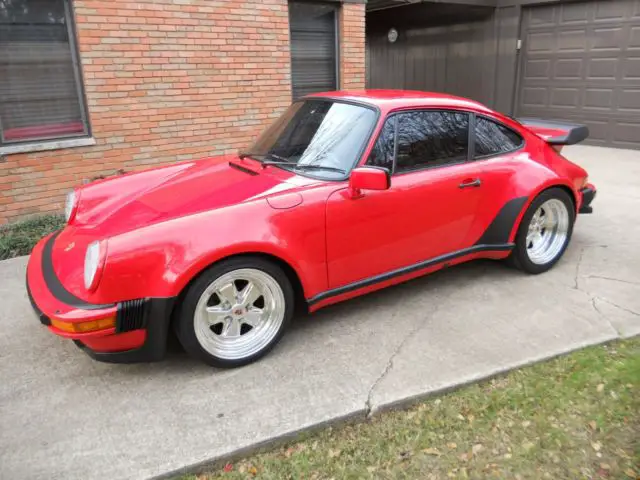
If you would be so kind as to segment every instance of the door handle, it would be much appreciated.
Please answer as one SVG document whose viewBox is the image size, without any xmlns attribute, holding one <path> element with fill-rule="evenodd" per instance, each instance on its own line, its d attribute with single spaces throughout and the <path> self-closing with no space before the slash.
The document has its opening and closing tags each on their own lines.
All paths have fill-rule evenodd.
<svg viewBox="0 0 640 480">
<path fill-rule="evenodd" d="M 478 177 L 474 179 L 468 179 L 462 182 L 459 186 L 459 188 L 478 187 L 481 185 L 481 181 Z"/>
</svg>

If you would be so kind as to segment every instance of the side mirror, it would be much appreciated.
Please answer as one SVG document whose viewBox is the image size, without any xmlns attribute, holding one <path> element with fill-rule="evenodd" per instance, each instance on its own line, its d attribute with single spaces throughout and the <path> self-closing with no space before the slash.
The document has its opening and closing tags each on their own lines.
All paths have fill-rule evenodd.
<svg viewBox="0 0 640 480">
<path fill-rule="evenodd" d="M 352 170 L 349 180 L 349 191 L 351 198 L 358 198 L 362 196 L 362 190 L 386 190 L 390 188 L 391 180 L 389 170 L 382 168 L 365 166 L 363 167 L 358 167 Z"/>
</svg>

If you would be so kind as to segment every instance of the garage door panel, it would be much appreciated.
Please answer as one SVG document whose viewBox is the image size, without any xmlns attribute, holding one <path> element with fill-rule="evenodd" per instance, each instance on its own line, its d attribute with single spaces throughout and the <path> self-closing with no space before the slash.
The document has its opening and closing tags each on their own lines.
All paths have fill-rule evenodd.
<svg viewBox="0 0 640 480">
<path fill-rule="evenodd" d="M 621 121 L 617 122 L 613 130 L 613 141 L 617 143 L 623 143 L 632 148 L 638 148 L 637 146 L 638 138 L 640 138 L 640 124 L 629 122 Z"/>
<path fill-rule="evenodd" d="M 580 92 L 579 88 L 554 88 L 551 93 L 551 106 L 556 108 L 565 109 L 569 108 L 572 111 L 579 106 Z"/>
<path fill-rule="evenodd" d="M 582 79 L 583 73 L 583 60 L 581 59 L 569 58 L 571 59 L 558 59 L 555 63 L 554 74 L 554 78 L 560 80 L 578 80 Z"/>
<path fill-rule="evenodd" d="M 623 112 L 633 113 L 637 113 L 640 119 L 640 87 L 635 89 L 623 89 L 620 93 L 620 97 L 619 110 Z"/>
<path fill-rule="evenodd" d="M 559 17 L 563 24 L 576 23 L 586 23 L 589 19 L 590 9 L 584 7 L 579 4 L 567 4 L 562 6 Z"/>
<path fill-rule="evenodd" d="M 588 79 L 592 81 L 609 80 L 616 80 L 618 75 L 619 62 L 617 58 L 592 58 L 588 60 L 588 67 L 587 71 Z"/>
<path fill-rule="evenodd" d="M 542 60 L 531 59 L 525 66 L 525 74 L 528 79 L 545 79 L 549 77 L 551 73 L 551 61 L 548 59 L 540 59 Z"/>
<path fill-rule="evenodd" d="M 527 39 L 527 50 L 530 52 L 540 53 L 545 52 L 552 52 L 554 48 L 555 44 L 555 39 L 553 33 L 531 33 Z"/>
<path fill-rule="evenodd" d="M 557 24 L 556 17 L 560 11 L 553 9 L 529 9 L 526 13 L 527 19 L 529 24 L 533 26 L 548 26 Z"/>
<path fill-rule="evenodd" d="M 607 145 L 610 142 L 611 120 L 586 120 L 580 117 L 577 117 L 572 120 L 584 123 L 589 129 L 590 134 L 589 136 L 589 140 L 591 144 Z"/>
<path fill-rule="evenodd" d="M 640 26 L 632 26 L 630 30 L 630 40 L 628 44 L 628 48 L 631 49 L 640 49 Z"/>
<path fill-rule="evenodd" d="M 640 79 L 640 57 L 636 58 L 627 58 L 623 59 L 623 67 L 622 65 L 623 75 L 624 79 L 631 81 L 635 80 Z"/>
<path fill-rule="evenodd" d="M 592 88 L 585 88 L 584 108 L 587 110 L 592 110 L 594 111 L 599 110 L 608 111 L 613 107 L 614 97 L 614 93 L 612 89 Z"/>
<path fill-rule="evenodd" d="M 632 6 L 629 2 L 618 2 L 614 0 L 595 1 L 595 19 L 598 20 L 606 19 L 611 20 L 615 19 L 622 20 L 629 16 L 630 10 Z"/>
<path fill-rule="evenodd" d="M 604 1 L 588 1 L 530 7 L 523 14 L 522 37 L 525 42 L 521 55 L 519 90 L 516 115 L 575 121 L 587 124 L 591 131 L 589 143 L 612 146 L 640 148 L 640 0 L 608 0 Z"/>
<path fill-rule="evenodd" d="M 579 51 L 584 51 L 587 47 L 587 37 L 585 29 L 577 29 L 579 30 L 561 31 L 557 33 L 557 48 L 558 52 Z"/>
<path fill-rule="evenodd" d="M 626 44 L 629 29 L 624 26 L 617 26 L 619 27 L 594 28 L 592 32 L 588 37 L 585 34 L 585 38 L 589 43 L 588 47 L 591 51 L 608 50 L 612 50 L 619 51 L 622 45 Z"/>
</svg>

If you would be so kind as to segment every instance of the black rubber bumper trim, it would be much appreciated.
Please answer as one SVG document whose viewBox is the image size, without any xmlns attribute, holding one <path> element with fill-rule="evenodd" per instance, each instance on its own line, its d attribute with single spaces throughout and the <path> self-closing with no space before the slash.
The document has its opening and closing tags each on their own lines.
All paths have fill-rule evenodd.
<svg viewBox="0 0 640 480">
<path fill-rule="evenodd" d="M 147 307 L 145 312 L 146 336 L 145 343 L 139 348 L 131 350 L 116 352 L 96 352 L 90 349 L 80 341 L 74 339 L 74 343 L 92 358 L 98 361 L 109 363 L 131 363 L 152 362 L 162 360 L 165 356 L 167 345 L 167 338 L 171 316 L 176 299 L 174 296 L 167 298 L 152 298 L 147 300 Z"/>
<path fill-rule="evenodd" d="M 57 237 L 61 232 L 57 230 L 47 241 L 42 252 L 42 263 L 41 265 L 43 277 L 48 289 L 55 298 L 61 302 L 79 309 L 90 310 L 102 309 L 114 307 L 116 304 L 95 304 L 89 303 L 77 297 L 66 289 L 62 284 L 55 273 L 52 260 L 52 252 L 53 246 Z"/>
<path fill-rule="evenodd" d="M 26 282 L 26 288 L 29 300 L 33 309 L 37 316 L 39 320 L 43 325 L 48 326 L 52 324 L 48 316 L 45 315 L 40 309 L 35 302 L 28 284 L 28 279 Z"/>
<path fill-rule="evenodd" d="M 582 195 L 582 204 L 579 213 L 584 214 L 589 214 L 593 212 L 593 208 L 591 204 L 594 199 L 596 195 L 596 190 L 589 187 L 585 187 L 580 191 Z"/>
</svg>

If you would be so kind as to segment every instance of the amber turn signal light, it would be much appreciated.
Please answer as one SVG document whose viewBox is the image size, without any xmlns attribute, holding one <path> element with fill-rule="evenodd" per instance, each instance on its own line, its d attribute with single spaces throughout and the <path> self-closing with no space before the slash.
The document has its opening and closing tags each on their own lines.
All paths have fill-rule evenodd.
<svg viewBox="0 0 640 480">
<path fill-rule="evenodd" d="M 68 322 L 51 318 L 51 325 L 63 331 L 73 333 L 85 333 L 115 327 L 116 321 L 115 317 L 109 317 L 101 319 L 83 322 Z"/>
</svg>

